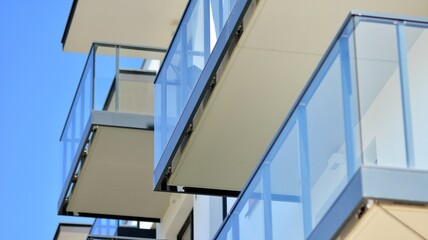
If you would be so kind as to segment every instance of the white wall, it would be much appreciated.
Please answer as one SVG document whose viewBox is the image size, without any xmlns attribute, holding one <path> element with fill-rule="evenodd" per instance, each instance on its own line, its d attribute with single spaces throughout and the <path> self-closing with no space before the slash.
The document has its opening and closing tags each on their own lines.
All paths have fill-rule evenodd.
<svg viewBox="0 0 428 240">
<path fill-rule="evenodd" d="M 372 164 L 393 167 L 406 167 L 406 156 L 402 102 L 400 83 L 400 73 L 398 67 L 398 55 L 387 64 L 394 66 L 391 75 L 384 80 L 363 77 L 369 74 L 377 76 L 374 72 L 386 69 L 385 64 L 378 60 L 373 63 L 373 60 L 367 59 L 358 60 L 359 75 L 360 98 L 362 103 L 361 110 L 362 118 L 361 122 L 362 144 L 362 148 L 364 152 L 364 160 L 366 164 Z M 428 135 L 428 127 L 426 123 L 428 119 L 428 111 L 426 107 L 428 103 L 427 91 L 428 89 L 428 83 L 427 79 L 428 73 L 427 67 L 428 61 L 428 48 L 426 43 L 428 42 L 428 34 L 419 29 L 413 28 L 414 29 L 406 28 L 406 36 L 409 47 L 407 56 L 408 60 L 411 107 L 413 130 L 416 167 L 428 169 L 428 163 L 422 160 L 427 156 L 426 140 Z M 380 82 L 384 81 L 383 86 L 375 96 L 368 96 L 375 81 Z M 390 41 L 394 44 L 397 44 L 395 38 L 385 40 L 385 37 L 382 44 L 387 44 L 386 41 Z M 391 25 L 391 32 L 395 32 L 395 27 Z M 370 103 L 364 103 L 366 99 L 370 99 Z M 397 51 L 397 49 L 388 49 L 392 52 Z M 376 38 L 376 34 L 372 34 L 372 39 Z M 371 68 L 378 68 L 376 69 L 370 69 L 368 63 L 371 63 Z"/>
<path fill-rule="evenodd" d="M 194 219 L 194 239 L 201 240 L 208 240 L 212 239 L 223 221 L 223 210 L 222 197 L 214 197 L 208 196 L 199 195 L 195 196 L 193 213 Z"/>
<path fill-rule="evenodd" d="M 419 168 L 428 169 L 428 161 L 426 161 L 428 154 L 427 140 L 428 136 L 428 90 L 428 31 L 414 28 L 406 28 L 407 32 L 413 31 L 417 31 L 421 33 L 420 37 L 419 37 L 408 54 L 409 79 L 410 83 L 410 97 L 412 116 L 415 155 L 416 163 L 416 167 Z"/>
</svg>

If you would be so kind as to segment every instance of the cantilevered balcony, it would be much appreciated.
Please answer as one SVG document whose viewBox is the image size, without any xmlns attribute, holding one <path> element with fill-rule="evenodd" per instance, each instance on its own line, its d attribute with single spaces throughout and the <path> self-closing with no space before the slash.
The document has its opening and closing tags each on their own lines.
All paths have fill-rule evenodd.
<svg viewBox="0 0 428 240">
<path fill-rule="evenodd" d="M 428 128 L 426 123 L 428 119 L 428 80 L 428 19 L 398 17 L 394 15 L 381 15 L 362 12 L 356 12 L 349 15 L 344 24 L 287 117 L 253 173 L 215 239 L 332 239 L 337 237 L 344 239 L 428 239 L 426 224 L 428 220 L 428 163 L 427 156 Z"/>
<path fill-rule="evenodd" d="M 56 240 L 129 240 L 156 240 L 156 225 L 152 222 L 144 222 L 124 220 L 102 219 L 99 218 L 94 220 L 93 224 L 64 223 L 60 223 L 53 239 Z"/>
<path fill-rule="evenodd" d="M 149 222 L 132 221 L 124 220 L 100 219 L 96 219 L 93 224 L 91 229 L 87 237 L 87 240 L 104 240 L 102 239 L 111 240 L 156 240 L 156 224 Z"/>
<path fill-rule="evenodd" d="M 190 1 L 174 38 L 156 81 L 155 92 L 155 158 L 154 181 L 155 189 L 163 191 L 196 192 L 204 192 L 200 187 L 207 189 L 224 194 L 237 195 L 236 189 L 232 189 L 213 180 L 212 174 L 204 172 L 214 164 L 221 168 L 225 160 L 218 158 L 219 162 L 211 162 L 206 159 L 210 152 L 202 153 L 209 145 L 198 150 L 203 154 L 196 157 L 180 157 L 182 152 L 189 137 L 204 106 L 204 102 L 217 84 L 216 80 L 223 70 L 222 61 L 226 64 L 231 51 L 242 32 L 242 22 L 247 8 L 251 5 L 252 1 L 238 0 L 195 0 Z M 181 170 L 177 170 L 182 164 L 187 164 Z M 218 168 L 213 168 L 211 173 L 215 173 Z"/>
<path fill-rule="evenodd" d="M 93 42 L 112 42 L 120 44 L 153 46 L 167 48 L 169 44 L 185 8 L 187 0 L 127 0 L 126 3 L 116 0 L 73 0 L 70 12 L 63 36 L 62 41 L 64 51 L 69 52 L 73 52 L 88 53 Z"/>
<path fill-rule="evenodd" d="M 152 188 L 153 158 L 153 129 L 154 123 L 153 118 L 154 78 L 165 51 L 164 49 L 94 43 L 89 55 L 61 136 L 61 141 L 63 148 L 63 170 L 64 186 L 59 202 L 59 215 L 73 215 L 143 220 L 154 221 L 159 221 L 169 202 L 169 195 L 164 193 L 154 193 Z"/>
<path fill-rule="evenodd" d="M 398 1 L 393 4 L 386 4 L 382 1 L 349 1 L 327 0 L 327 2 L 310 4 L 303 1 L 271 0 L 267 1 L 247 0 L 191 0 L 180 24 L 155 83 L 155 161 L 154 182 L 156 190 L 231 195 L 237 195 L 242 188 L 285 117 L 290 110 L 333 38 L 351 9 L 359 9 L 428 17 L 428 2 L 415 0 L 405 1 Z"/>
<path fill-rule="evenodd" d="M 88 236 L 92 226 L 89 224 L 66 223 L 65 223 L 59 223 L 57 229 L 53 238 L 53 240 L 86 240 Z"/>
</svg>

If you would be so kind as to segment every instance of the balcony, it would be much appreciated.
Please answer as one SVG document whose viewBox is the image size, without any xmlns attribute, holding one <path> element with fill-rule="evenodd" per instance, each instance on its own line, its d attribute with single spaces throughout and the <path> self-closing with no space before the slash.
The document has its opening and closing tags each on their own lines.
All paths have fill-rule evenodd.
<svg viewBox="0 0 428 240">
<path fill-rule="evenodd" d="M 66 240 L 70 239 L 77 240 L 86 240 L 91 228 L 91 224 L 86 224 L 66 223 L 60 223 L 56 231 L 55 235 L 53 239 L 56 240 Z"/>
<path fill-rule="evenodd" d="M 144 222 L 123 220 L 101 219 L 96 219 L 88 235 L 87 236 L 87 240 L 104 240 L 102 239 L 111 240 L 149 240 L 151 239 L 156 240 L 156 228 L 154 223 L 150 222 Z"/>
<path fill-rule="evenodd" d="M 213 176 L 196 167 L 185 167 L 181 168 L 181 164 L 191 165 L 198 161 L 197 166 L 212 166 L 209 161 L 200 158 L 210 154 L 204 154 L 197 157 L 180 157 L 206 101 L 214 89 L 232 50 L 242 32 L 242 24 L 247 9 L 254 6 L 256 1 L 236 0 L 195 0 L 190 1 L 160 70 L 155 83 L 155 158 L 154 181 L 155 189 L 162 191 L 197 193 L 207 192 L 203 189 L 209 189 L 211 193 L 219 193 L 229 195 L 237 195 L 236 188 L 229 189 L 215 180 L 219 176 Z M 222 168 L 223 160 L 217 165 Z M 190 170 L 186 171 L 177 170 L 178 168 Z M 207 150 L 206 146 L 199 151 Z"/>
<path fill-rule="evenodd" d="M 348 17 L 288 115 L 248 181 L 231 211 L 214 239 L 335 239 L 392 239 L 428 238 L 428 233 L 424 227 L 428 217 L 428 192 L 425 187 L 428 183 L 427 141 L 428 99 L 427 95 L 428 83 L 425 78 L 428 74 L 428 19 L 372 14 L 364 12 L 353 12 Z"/>
<path fill-rule="evenodd" d="M 333 0 L 327 3 L 310 6 L 305 2 L 274 0 L 267 1 L 247 0 L 224 1 L 192 0 L 186 10 L 155 83 L 155 161 L 154 182 L 156 190 L 163 191 L 236 196 L 243 187 L 278 129 L 295 102 L 343 21 L 351 9 L 359 9 L 428 17 L 428 2 L 414 1 L 399 1 L 395 4 L 385 4 L 381 1 L 370 2 L 358 1 L 338 2 Z"/>
<path fill-rule="evenodd" d="M 60 198 L 58 207 L 60 215 L 72 215 L 143 220 L 158 222 L 169 203 L 169 195 L 164 193 L 154 193 L 152 186 L 153 154 L 153 109 L 154 77 L 166 50 L 154 48 L 94 43 L 90 52 L 61 136 L 61 142 L 63 149 L 63 166 L 62 171 L 64 187 Z"/>
<path fill-rule="evenodd" d="M 63 36 L 62 41 L 64 51 L 73 52 L 87 53 L 90 49 L 93 42 L 111 42 L 123 44 L 153 46 L 167 48 L 169 44 L 182 14 L 186 6 L 187 0 L 159 0 L 155 1 L 141 0 L 128 0 L 125 5 L 122 2 L 113 0 L 73 0 L 72 6 L 70 12 Z"/>
<path fill-rule="evenodd" d="M 90 224 L 66 223 L 60 223 L 53 239 L 56 240 L 67 240 L 71 239 L 76 240 L 104 240 L 102 239 L 111 240 L 156 240 L 156 227 L 154 223 L 150 222 L 144 222 L 124 220 L 102 219 L 95 219 L 92 225 Z"/>
</svg>

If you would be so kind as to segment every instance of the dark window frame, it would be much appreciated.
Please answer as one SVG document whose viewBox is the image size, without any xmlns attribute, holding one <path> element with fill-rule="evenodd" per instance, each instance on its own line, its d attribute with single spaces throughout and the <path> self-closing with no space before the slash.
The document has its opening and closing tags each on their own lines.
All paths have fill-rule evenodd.
<svg viewBox="0 0 428 240">
<path fill-rule="evenodd" d="M 183 236 L 187 229 L 190 229 L 190 239 L 193 240 L 194 240 L 194 227 L 193 214 L 193 210 L 192 210 L 181 228 L 178 234 L 177 235 L 177 240 L 183 240 Z"/>
</svg>

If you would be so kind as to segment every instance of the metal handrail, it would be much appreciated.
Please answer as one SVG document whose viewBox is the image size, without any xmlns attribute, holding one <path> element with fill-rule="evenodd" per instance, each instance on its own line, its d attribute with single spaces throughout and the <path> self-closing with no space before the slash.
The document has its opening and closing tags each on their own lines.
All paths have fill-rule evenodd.
<svg viewBox="0 0 428 240">
<path fill-rule="evenodd" d="M 372 13 L 370 12 L 353 10 L 349 13 L 344 22 L 330 44 L 305 86 L 287 115 L 265 151 L 245 184 L 236 200 L 229 212 L 219 228 L 213 238 L 215 240 L 219 237 L 222 232 L 231 219 L 251 184 L 261 169 L 263 164 L 280 136 L 288 124 L 291 118 L 297 110 L 298 107 L 307 93 L 315 79 L 326 62 L 328 57 L 333 53 L 333 49 L 347 27 L 354 17 L 366 17 L 374 19 L 387 20 L 393 20 L 402 21 L 410 23 L 421 23 L 428 24 L 428 19 L 426 18 L 407 16 L 406 17 L 397 15 L 389 14 Z"/>
<path fill-rule="evenodd" d="M 111 236 L 93 235 L 88 235 L 87 240 L 101 239 L 104 240 L 104 239 L 107 240 L 165 240 L 163 239 L 158 239 L 142 238 L 134 237 L 116 236 Z"/>
</svg>

